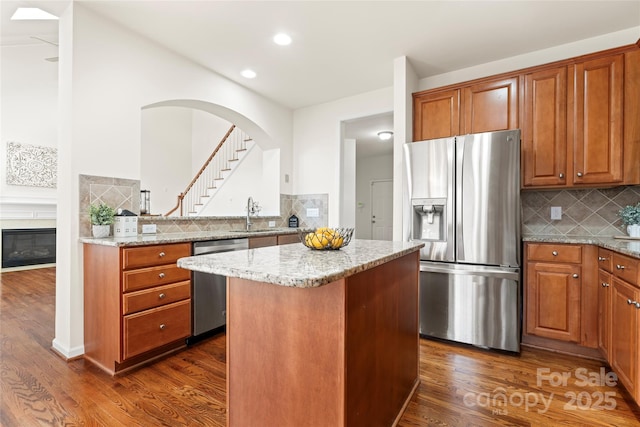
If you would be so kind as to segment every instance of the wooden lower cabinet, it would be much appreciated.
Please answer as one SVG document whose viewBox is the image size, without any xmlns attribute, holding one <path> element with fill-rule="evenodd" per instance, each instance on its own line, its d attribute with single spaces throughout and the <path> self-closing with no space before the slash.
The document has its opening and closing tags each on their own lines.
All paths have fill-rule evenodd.
<svg viewBox="0 0 640 427">
<path fill-rule="evenodd" d="M 191 243 L 170 244 L 129 247 L 120 247 L 89 244 L 84 244 L 84 324 L 85 358 L 107 372 L 113 375 L 167 353 L 186 346 L 185 339 L 191 335 L 191 271 L 176 267 L 177 258 L 191 256 Z"/>
<path fill-rule="evenodd" d="M 640 289 L 624 281 L 614 277 L 611 285 L 610 326 L 611 337 L 608 361 L 621 382 L 638 403 L 640 400 L 638 389 L 638 364 L 639 324 L 640 310 L 637 305 L 640 300 Z"/>
<path fill-rule="evenodd" d="M 572 342 L 579 342 L 580 336 L 580 290 L 581 286 L 580 275 L 581 269 L 579 265 L 567 264 L 537 263 L 527 263 L 527 290 L 527 333 L 543 337 Z"/>
<path fill-rule="evenodd" d="M 596 257 L 597 247 L 590 245 L 547 243 L 525 243 L 524 300 L 524 326 L 523 343 L 593 357 L 598 355 L 598 310 L 597 265 L 589 261 Z"/>
</svg>

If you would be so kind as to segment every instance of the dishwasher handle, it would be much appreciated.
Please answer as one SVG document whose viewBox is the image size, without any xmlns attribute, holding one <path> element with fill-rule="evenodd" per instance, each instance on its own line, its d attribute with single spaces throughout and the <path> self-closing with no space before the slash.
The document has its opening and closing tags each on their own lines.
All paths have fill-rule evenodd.
<svg viewBox="0 0 640 427">
<path fill-rule="evenodd" d="M 243 238 L 241 239 L 229 239 L 208 241 L 198 242 L 194 242 L 193 247 L 193 255 L 202 255 L 212 253 L 217 253 L 248 249 L 248 238 Z"/>
</svg>

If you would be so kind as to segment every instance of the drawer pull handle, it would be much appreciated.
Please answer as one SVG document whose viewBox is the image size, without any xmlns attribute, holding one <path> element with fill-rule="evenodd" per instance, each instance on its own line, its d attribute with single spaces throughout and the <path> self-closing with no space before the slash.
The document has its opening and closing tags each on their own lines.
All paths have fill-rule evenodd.
<svg viewBox="0 0 640 427">
<path fill-rule="evenodd" d="M 160 279 L 161 279 L 165 277 L 165 273 L 161 272 L 162 273 L 158 273 L 160 274 L 158 275 Z"/>
<path fill-rule="evenodd" d="M 606 261 L 607 259 L 608 258 L 604 257 L 599 256 L 598 259 L 600 261 Z"/>
<path fill-rule="evenodd" d="M 160 324 L 159 328 L 160 330 L 164 330 L 166 327 L 166 325 L 164 324 Z"/>
<path fill-rule="evenodd" d="M 628 305 L 633 305 L 638 304 L 637 302 L 630 299 L 628 299 L 627 302 Z"/>
<path fill-rule="evenodd" d="M 164 299 L 166 297 L 165 293 L 160 293 L 159 295 L 159 299 Z"/>
<path fill-rule="evenodd" d="M 625 266 L 623 265 L 617 264 L 616 267 L 618 270 L 624 270 L 625 268 Z"/>
<path fill-rule="evenodd" d="M 606 287 L 605 288 L 610 286 L 608 283 L 604 282 L 602 282 L 601 285 L 602 287 Z"/>
<path fill-rule="evenodd" d="M 165 252 L 160 252 L 159 255 L 159 257 L 164 257 L 166 255 Z"/>
<path fill-rule="evenodd" d="M 574 278 L 578 278 L 580 276 L 576 273 L 575 273 L 571 276 Z"/>
<path fill-rule="evenodd" d="M 558 254 L 558 252 L 556 251 L 552 251 L 552 255 L 555 256 L 559 255 Z"/>
</svg>

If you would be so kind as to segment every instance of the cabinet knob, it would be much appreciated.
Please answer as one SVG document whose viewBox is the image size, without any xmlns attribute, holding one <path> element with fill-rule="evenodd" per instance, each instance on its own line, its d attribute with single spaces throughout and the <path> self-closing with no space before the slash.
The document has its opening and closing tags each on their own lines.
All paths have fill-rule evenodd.
<svg viewBox="0 0 640 427">
<path fill-rule="evenodd" d="M 560 179 L 564 179 L 564 173 L 560 173 L 559 176 Z"/>
<path fill-rule="evenodd" d="M 582 177 L 584 175 L 580 172 L 578 172 L 577 175 L 578 177 Z"/>
<path fill-rule="evenodd" d="M 604 282 L 602 282 L 601 285 L 602 287 L 606 287 L 605 288 L 610 286 L 608 283 Z"/>
<path fill-rule="evenodd" d="M 598 261 L 606 261 L 607 259 L 608 258 L 604 257 L 599 256 L 598 259 Z"/>
<path fill-rule="evenodd" d="M 161 272 L 162 273 L 159 273 L 158 277 L 161 279 L 165 277 L 165 273 Z"/>
<path fill-rule="evenodd" d="M 159 295 L 159 299 L 164 299 L 166 297 L 165 293 L 160 293 Z"/>
<path fill-rule="evenodd" d="M 552 255 L 555 256 L 559 255 L 558 254 L 558 252 L 556 251 L 552 251 Z"/>
<path fill-rule="evenodd" d="M 616 269 L 620 270 L 624 270 L 625 268 L 625 266 L 623 265 L 617 264 L 616 267 Z"/>
<path fill-rule="evenodd" d="M 159 257 L 164 257 L 166 255 L 165 252 L 160 252 L 159 255 Z"/>
<path fill-rule="evenodd" d="M 640 302 L 636 302 L 635 305 L 636 308 L 639 309 L 640 309 Z"/>
<path fill-rule="evenodd" d="M 639 303 L 630 299 L 628 299 L 627 302 L 628 305 L 634 305 Z"/>
<path fill-rule="evenodd" d="M 159 328 L 160 330 L 164 330 L 166 327 L 166 325 L 164 324 L 160 324 Z"/>
<path fill-rule="evenodd" d="M 575 273 L 571 276 L 574 278 L 578 278 L 580 276 L 576 273 Z"/>
</svg>

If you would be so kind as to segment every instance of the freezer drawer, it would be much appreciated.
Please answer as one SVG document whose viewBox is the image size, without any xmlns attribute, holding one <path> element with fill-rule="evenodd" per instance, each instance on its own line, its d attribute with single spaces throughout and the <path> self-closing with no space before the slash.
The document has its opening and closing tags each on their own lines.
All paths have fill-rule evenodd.
<svg viewBox="0 0 640 427">
<path fill-rule="evenodd" d="M 521 308 L 520 269 L 508 269 L 462 266 L 451 267 L 421 263 L 420 282 L 420 334 L 479 346 L 516 352 L 520 352 Z"/>
</svg>

